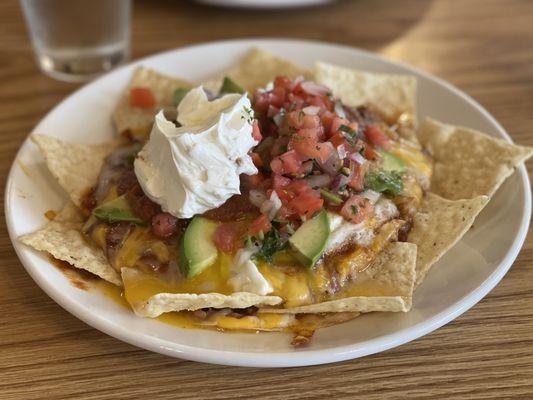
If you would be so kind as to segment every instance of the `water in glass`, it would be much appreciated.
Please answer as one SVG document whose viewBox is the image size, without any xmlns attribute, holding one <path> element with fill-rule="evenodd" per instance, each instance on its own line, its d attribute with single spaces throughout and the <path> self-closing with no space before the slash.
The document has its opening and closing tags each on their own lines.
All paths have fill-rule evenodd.
<svg viewBox="0 0 533 400">
<path fill-rule="evenodd" d="M 21 0 L 22 5 L 38 63 L 41 69 L 49 75 L 61 80 L 74 81 L 87 80 L 118 65 L 129 57 L 129 44 L 131 9 L 131 0 Z"/>
</svg>

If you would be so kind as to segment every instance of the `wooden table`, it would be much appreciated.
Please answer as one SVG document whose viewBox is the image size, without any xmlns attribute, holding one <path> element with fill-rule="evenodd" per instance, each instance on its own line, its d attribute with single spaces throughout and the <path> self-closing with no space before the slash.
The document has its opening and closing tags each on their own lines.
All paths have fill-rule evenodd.
<svg viewBox="0 0 533 400">
<path fill-rule="evenodd" d="M 387 398 L 472 399 L 533 398 L 533 236 L 529 237 L 513 268 L 491 294 L 458 319 L 433 333 L 401 347 L 361 359 L 329 365 L 294 369 L 268 370 L 213 366 L 169 358 L 130 346 L 89 327 L 66 312 L 45 295 L 24 270 L 14 252 L 3 223 L 0 236 L 0 399 L 127 399 L 200 398 L 213 399 L 236 398 L 338 399 L 363 398 L 367 400 Z M 330 41 L 368 49 L 413 64 L 448 80 L 474 97 L 498 119 L 518 143 L 533 145 L 533 0 L 430 0 L 396 1 L 374 0 L 342 1 L 327 7 L 292 11 L 250 11 L 209 8 L 179 1 L 144 1 L 135 2 L 132 43 L 134 58 L 176 47 L 218 39 L 261 36 L 282 36 Z M 54 81 L 42 75 L 36 68 L 17 0 L 7 0 L 0 3 L 0 172 L 2 188 L 17 150 L 34 125 L 58 102 L 74 91 L 78 86 Z"/>
</svg>

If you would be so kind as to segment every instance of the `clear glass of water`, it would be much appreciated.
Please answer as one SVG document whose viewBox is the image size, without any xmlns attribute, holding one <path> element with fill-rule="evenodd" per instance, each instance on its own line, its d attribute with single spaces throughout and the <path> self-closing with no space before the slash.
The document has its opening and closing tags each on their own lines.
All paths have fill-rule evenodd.
<svg viewBox="0 0 533 400">
<path fill-rule="evenodd" d="M 65 81 L 85 81 L 113 68 L 129 58 L 131 7 L 131 0 L 21 0 L 22 6 L 38 64 L 42 71 L 53 78 Z"/>
</svg>

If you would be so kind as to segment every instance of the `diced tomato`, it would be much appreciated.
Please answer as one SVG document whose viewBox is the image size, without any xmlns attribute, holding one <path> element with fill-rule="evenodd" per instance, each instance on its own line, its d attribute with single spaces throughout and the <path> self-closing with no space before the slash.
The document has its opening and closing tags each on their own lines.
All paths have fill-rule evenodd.
<svg viewBox="0 0 533 400">
<path fill-rule="evenodd" d="M 289 148 L 295 150 L 302 155 L 309 159 L 310 158 L 317 159 L 324 163 L 331 156 L 332 148 L 325 143 L 321 143 L 318 141 L 316 129 L 301 129 L 294 134 L 289 142 Z"/>
<path fill-rule="evenodd" d="M 380 147 L 386 150 L 390 148 L 391 144 L 389 139 L 378 126 L 372 125 L 366 128 L 365 133 L 366 136 L 371 143 L 378 147 Z"/>
<path fill-rule="evenodd" d="M 330 111 L 333 110 L 334 106 L 332 101 L 326 96 L 312 96 L 307 99 L 309 104 L 312 105 L 320 107 L 321 109 Z"/>
<path fill-rule="evenodd" d="M 308 181 L 301 179 L 296 179 L 298 180 L 293 180 L 288 187 L 288 191 L 289 190 L 297 194 L 299 194 L 307 192 L 313 189 L 309 185 Z"/>
<path fill-rule="evenodd" d="M 218 225 L 213 235 L 213 240 L 216 246 L 219 250 L 223 252 L 230 253 L 240 248 L 243 241 L 243 237 L 245 232 L 245 225 L 241 222 L 228 222 L 226 223 L 222 223 Z"/>
<path fill-rule="evenodd" d="M 254 97 L 253 108 L 255 112 L 261 114 L 265 114 L 267 111 L 270 104 L 270 96 L 268 92 L 260 91 L 256 91 Z"/>
<path fill-rule="evenodd" d="M 367 159 L 370 160 L 376 160 L 377 156 L 377 154 L 373 147 L 368 143 L 367 142 L 364 146 L 363 156 Z"/>
<path fill-rule="evenodd" d="M 296 151 L 290 150 L 273 159 L 270 164 L 272 171 L 278 174 L 298 174 L 304 160 L 302 158 Z"/>
<path fill-rule="evenodd" d="M 332 122 L 335 116 L 336 115 L 329 111 L 325 111 L 320 116 L 323 127 L 326 132 L 330 132 L 330 127 L 331 129 Z"/>
<path fill-rule="evenodd" d="M 324 201 L 319 195 L 319 199 L 311 192 L 307 192 L 300 194 L 292 200 L 288 205 L 295 210 L 299 216 L 304 216 L 311 219 L 315 212 L 319 211 L 323 207 Z"/>
<path fill-rule="evenodd" d="M 306 115 L 303 117 L 302 128 L 307 129 L 315 129 L 319 127 L 321 122 L 319 117 L 317 116 L 319 115 Z"/>
<path fill-rule="evenodd" d="M 263 214 L 262 214 L 252 222 L 249 228 L 249 232 L 253 235 L 257 235 L 261 232 L 266 233 L 271 230 L 272 226 L 270 221 L 267 215 Z"/>
<path fill-rule="evenodd" d="M 345 119 L 339 117 L 335 117 L 332 122 L 330 128 L 330 134 L 332 135 L 339 131 L 340 127 L 343 125 L 348 125 L 349 123 L 349 121 Z"/>
<path fill-rule="evenodd" d="M 294 210 L 288 205 L 284 204 L 285 205 L 282 205 L 277 214 L 277 218 L 281 220 L 293 220 L 298 218 L 298 216 Z"/>
<path fill-rule="evenodd" d="M 278 88 L 283 88 L 290 91 L 293 83 L 289 77 L 285 76 L 277 76 L 274 80 L 273 85 L 274 83 L 274 87 Z"/>
<path fill-rule="evenodd" d="M 273 174 L 272 179 L 272 186 L 275 190 L 283 188 L 287 186 L 291 183 L 291 180 L 288 178 L 278 174 Z"/>
<path fill-rule="evenodd" d="M 150 89 L 145 87 L 134 87 L 130 89 L 129 105 L 132 107 L 147 109 L 154 107 L 156 103 L 155 97 Z"/>
<path fill-rule="evenodd" d="M 259 154 L 255 153 L 256 152 L 251 152 L 250 155 L 254 164 L 257 168 L 259 168 L 263 167 L 263 162 Z"/>
<path fill-rule="evenodd" d="M 345 202 L 341 209 L 340 213 L 348 220 L 356 224 L 360 223 L 365 220 L 372 211 L 373 211 L 374 207 L 368 199 L 358 195 L 353 195 Z"/>
<path fill-rule="evenodd" d="M 364 178 L 367 170 L 368 164 L 366 163 L 361 165 L 357 164 L 355 165 L 353 174 L 352 175 L 351 179 L 348 183 L 348 187 L 349 186 L 358 191 L 362 191 L 364 188 Z"/>
<path fill-rule="evenodd" d="M 289 113 L 288 113 L 286 117 L 285 118 L 288 125 L 290 127 L 293 129 L 298 129 L 302 128 L 304 115 L 301 111 L 293 111 Z"/>
<path fill-rule="evenodd" d="M 286 99 L 287 93 L 286 89 L 281 87 L 274 87 L 274 88 L 271 93 L 270 98 L 270 104 L 276 107 L 282 107 Z"/>
<path fill-rule="evenodd" d="M 259 124 L 257 120 L 254 120 L 252 126 L 252 136 L 254 139 L 254 140 L 258 141 L 258 142 L 262 140 L 262 133 L 261 135 Z"/>
<path fill-rule="evenodd" d="M 333 145 L 336 148 L 341 145 L 345 145 L 347 148 L 348 143 L 345 138 L 345 137 L 341 132 L 334 134 L 329 140 Z"/>
</svg>

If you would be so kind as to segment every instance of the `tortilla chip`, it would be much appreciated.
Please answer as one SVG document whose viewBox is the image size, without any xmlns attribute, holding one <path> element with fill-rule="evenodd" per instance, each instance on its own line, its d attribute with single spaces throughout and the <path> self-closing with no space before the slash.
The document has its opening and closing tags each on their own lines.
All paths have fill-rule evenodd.
<svg viewBox="0 0 533 400">
<path fill-rule="evenodd" d="M 141 281 L 155 279 L 138 270 L 130 268 L 122 268 L 122 277 L 124 284 L 126 301 L 128 301 L 137 315 L 144 317 L 156 317 L 164 313 L 168 312 L 185 310 L 192 311 L 204 308 L 245 308 L 253 306 L 270 305 L 270 306 L 278 304 L 283 300 L 279 297 L 275 296 L 263 296 L 245 292 L 237 292 L 230 295 L 225 295 L 217 293 L 197 294 L 175 293 L 157 293 L 152 295 L 148 294 L 152 285 L 148 284 L 143 284 L 144 289 L 141 298 L 132 290 Z"/>
<path fill-rule="evenodd" d="M 37 144 L 46 162 L 48 168 L 51 173 L 56 179 L 61 187 L 66 191 L 75 205 L 79 207 L 82 199 L 87 190 L 95 184 L 106 157 L 113 151 L 116 145 L 115 143 L 106 143 L 95 145 L 83 144 L 63 141 L 54 137 L 42 135 L 32 135 L 31 138 L 33 142 Z"/>
<path fill-rule="evenodd" d="M 272 81 L 276 76 L 283 75 L 292 78 L 302 75 L 309 76 L 311 72 L 286 60 L 280 58 L 271 53 L 259 48 L 253 48 L 238 64 L 222 73 L 216 78 L 205 82 L 203 86 L 214 93 L 218 93 L 224 76 L 228 76 L 234 81 L 250 93 Z"/>
<path fill-rule="evenodd" d="M 102 250 L 89 244 L 84 238 L 81 232 L 83 223 L 82 217 L 73 204 L 69 203 L 57 216 L 56 218 L 48 223 L 42 228 L 32 233 L 20 236 L 19 240 L 23 243 L 37 250 L 47 252 L 57 259 L 67 262 L 76 268 L 85 270 L 115 285 L 122 286 L 122 282 L 119 275 L 108 262 Z"/>
<path fill-rule="evenodd" d="M 416 269 L 416 277 L 415 288 L 422 282 L 432 265 L 436 263 L 444 254 L 460 240 L 472 225 L 477 216 L 489 200 L 489 196 L 479 196 L 472 199 L 460 200 L 448 200 L 432 193 L 428 193 L 422 205 L 421 209 L 414 218 L 413 225 L 408 237 L 408 241 L 418 246 Z"/>
<path fill-rule="evenodd" d="M 162 109 L 166 107 L 173 107 L 173 95 L 175 90 L 179 88 L 189 88 L 193 86 L 190 82 L 162 74 L 148 68 L 142 67 L 138 67 L 134 72 L 131 80 L 124 92 L 113 114 L 113 121 L 119 134 L 129 131 L 133 133 L 137 131 L 149 131 L 153 124 L 155 114 Z M 132 87 L 138 87 L 149 88 L 155 97 L 156 103 L 154 107 L 149 109 L 134 108 L 129 105 L 129 92 Z"/>
<path fill-rule="evenodd" d="M 433 156 L 435 161 L 434 170 L 430 191 L 448 199 L 466 199 L 484 195 L 491 197 L 507 177 L 511 175 L 515 167 L 530 157 L 533 153 L 533 148 L 529 147 L 518 146 L 471 129 L 449 125 L 427 118 L 420 129 L 419 136 L 421 142 Z"/>
<path fill-rule="evenodd" d="M 346 289 L 350 297 L 286 309 L 264 309 L 263 312 L 280 313 L 314 313 L 337 312 L 368 312 L 377 311 L 406 312 L 411 309 L 413 291 L 415 279 L 415 266 L 417 249 L 416 245 L 410 243 L 394 242 L 389 244 L 383 252 L 379 253 L 368 270 L 362 273 L 368 275 L 359 277 L 357 283 Z"/>
<path fill-rule="evenodd" d="M 416 88 L 417 82 L 415 76 L 374 73 L 361 71 L 319 62 L 317 61 L 314 72 L 314 78 L 317 83 L 327 86 L 331 89 L 334 96 L 340 98 L 345 105 L 353 107 L 367 104 L 371 104 L 379 110 L 388 120 L 395 121 L 404 113 L 416 116 Z"/>
</svg>

